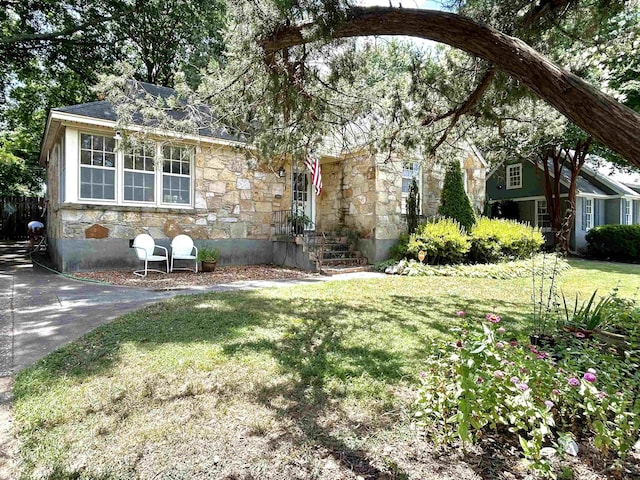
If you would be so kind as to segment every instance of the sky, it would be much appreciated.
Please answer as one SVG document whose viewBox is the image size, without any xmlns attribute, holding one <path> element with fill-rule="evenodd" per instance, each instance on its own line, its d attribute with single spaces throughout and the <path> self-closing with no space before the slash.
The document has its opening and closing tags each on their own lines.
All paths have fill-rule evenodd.
<svg viewBox="0 0 640 480">
<path fill-rule="evenodd" d="M 401 5 L 405 8 L 413 8 L 437 10 L 444 10 L 440 0 L 358 0 L 358 3 L 363 6 L 383 6 L 388 7 L 390 6 L 397 7 Z M 396 37 L 404 40 L 408 40 L 422 48 L 430 49 L 436 45 L 436 43 L 426 39 L 411 37 Z"/>
<path fill-rule="evenodd" d="M 389 5 L 396 7 L 401 5 L 406 8 L 417 8 L 424 9 L 443 10 L 442 6 L 439 0 L 391 0 L 391 2 L 388 0 L 359 0 L 359 3 L 364 6 L 391 6 Z"/>
</svg>

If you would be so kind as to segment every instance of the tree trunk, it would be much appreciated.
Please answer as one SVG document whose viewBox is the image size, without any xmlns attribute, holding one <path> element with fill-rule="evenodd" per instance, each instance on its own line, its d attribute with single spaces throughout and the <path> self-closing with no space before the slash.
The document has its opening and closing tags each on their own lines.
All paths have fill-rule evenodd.
<svg viewBox="0 0 640 480">
<path fill-rule="evenodd" d="M 578 140 L 573 152 L 568 148 L 551 148 L 540 155 L 541 166 L 535 171 L 539 172 L 542 168 L 542 176 L 539 175 L 543 188 L 552 230 L 554 235 L 554 243 L 556 250 L 566 255 L 570 250 L 570 235 L 575 221 L 576 209 L 576 186 L 579 173 L 584 164 L 592 141 L 591 136 L 585 140 Z M 561 189 L 561 176 L 566 163 L 570 171 L 570 176 L 565 212 L 562 216 Z"/>
<path fill-rule="evenodd" d="M 583 80 L 558 66 L 519 39 L 508 36 L 488 26 L 456 14 L 438 11 L 376 7 L 368 8 L 355 8 L 348 9 L 345 21 L 331 32 L 332 38 L 341 38 L 374 35 L 406 35 L 424 38 L 449 45 L 491 62 L 508 74 L 520 81 L 576 124 L 633 164 L 640 167 L 640 115 L 601 92 Z M 308 29 L 314 25 L 308 24 L 303 26 L 283 27 L 262 42 L 265 51 L 270 52 L 316 40 L 308 36 Z"/>
</svg>

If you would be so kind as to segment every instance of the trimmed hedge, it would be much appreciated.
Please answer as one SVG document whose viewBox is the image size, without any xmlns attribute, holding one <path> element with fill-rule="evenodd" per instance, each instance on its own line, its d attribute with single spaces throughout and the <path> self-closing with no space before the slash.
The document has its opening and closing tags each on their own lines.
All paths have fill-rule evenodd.
<svg viewBox="0 0 640 480">
<path fill-rule="evenodd" d="M 418 227 L 415 233 L 410 236 L 407 251 L 413 258 L 417 258 L 420 249 L 425 252 L 425 262 L 429 264 L 442 264 L 459 263 L 464 260 L 470 247 L 470 242 L 464 230 L 459 223 L 449 218 L 445 218 L 439 220 L 422 224 Z"/>
<path fill-rule="evenodd" d="M 640 225 L 604 225 L 595 227 L 589 230 L 586 235 L 587 247 L 587 251 L 588 255 L 595 258 L 631 262 L 636 262 L 640 261 Z"/>
<path fill-rule="evenodd" d="M 491 263 L 506 260 L 524 259 L 539 251 L 544 243 L 544 238 L 539 229 L 512 220 L 480 218 L 471 230 L 470 235 L 471 245 L 468 258 L 473 262 L 484 263 Z"/>
</svg>

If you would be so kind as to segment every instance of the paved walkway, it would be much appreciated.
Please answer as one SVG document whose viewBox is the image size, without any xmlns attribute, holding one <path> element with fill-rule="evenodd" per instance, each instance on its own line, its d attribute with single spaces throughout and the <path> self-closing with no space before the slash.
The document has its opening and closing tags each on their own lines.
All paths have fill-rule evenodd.
<svg viewBox="0 0 640 480">
<path fill-rule="evenodd" d="M 365 272 L 307 279 L 266 281 L 245 281 L 209 287 L 167 291 L 153 291 L 137 288 L 112 286 L 75 280 L 33 264 L 26 250 L 27 243 L 0 243 L 0 480 L 8 477 L 11 446 L 11 423 L 10 408 L 12 380 L 11 376 L 59 347 L 80 337 L 99 326 L 129 312 L 172 296 L 213 291 L 246 290 L 264 288 L 274 288 L 306 283 L 383 276 L 372 272 Z"/>
</svg>

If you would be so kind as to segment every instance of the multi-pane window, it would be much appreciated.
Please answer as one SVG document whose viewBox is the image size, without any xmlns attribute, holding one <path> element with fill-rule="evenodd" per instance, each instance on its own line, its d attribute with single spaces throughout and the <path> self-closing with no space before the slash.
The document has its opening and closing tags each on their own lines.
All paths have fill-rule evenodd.
<svg viewBox="0 0 640 480">
<path fill-rule="evenodd" d="M 116 174 L 115 138 L 98 135 L 82 133 L 80 141 L 80 198 L 89 199 L 115 200 L 115 181 Z"/>
<path fill-rule="evenodd" d="M 192 204 L 193 198 L 192 190 L 194 158 L 194 148 L 186 146 L 163 146 L 150 141 L 134 146 L 117 147 L 117 140 L 110 136 L 79 132 L 79 200 L 104 201 L 128 204 L 142 204 L 152 206 L 187 206 Z M 63 193 L 65 178 L 60 179 L 60 188 Z M 63 164 L 60 169 L 62 177 L 67 176 Z M 61 193 L 61 202 L 65 198 Z"/>
<path fill-rule="evenodd" d="M 587 230 L 591 229 L 594 225 L 594 200 L 585 198 L 583 200 L 584 216 L 583 223 L 584 221 L 583 230 Z"/>
<path fill-rule="evenodd" d="M 155 203 L 155 144 L 143 144 L 137 148 L 127 150 L 124 154 L 124 201 L 147 202 Z"/>
<path fill-rule="evenodd" d="M 546 200 L 538 200 L 536 203 L 536 211 L 537 209 L 536 218 L 536 225 L 543 231 L 551 231 L 551 224 L 550 217 L 548 212 Z"/>
<path fill-rule="evenodd" d="M 163 151 L 162 198 L 164 203 L 187 204 L 191 203 L 190 187 L 191 183 L 190 170 L 193 154 L 193 150 L 187 147 L 169 146 L 164 146 Z"/>
<path fill-rule="evenodd" d="M 413 180 L 415 178 L 418 184 L 418 190 L 421 191 L 420 185 L 421 183 L 421 177 L 420 173 L 421 169 L 421 164 L 418 162 L 407 162 L 403 164 L 402 179 L 402 188 L 401 211 L 402 214 L 406 214 L 406 202 L 409 194 L 409 190 Z"/>
<path fill-rule="evenodd" d="M 522 164 L 514 164 L 506 166 L 506 188 L 509 189 L 522 188 Z"/>
<path fill-rule="evenodd" d="M 633 216 L 631 215 L 633 214 L 632 201 L 630 200 L 623 199 L 622 202 L 623 202 L 622 207 L 623 218 L 622 219 L 622 223 L 626 225 L 630 225 L 633 223 L 632 220 Z"/>
</svg>

